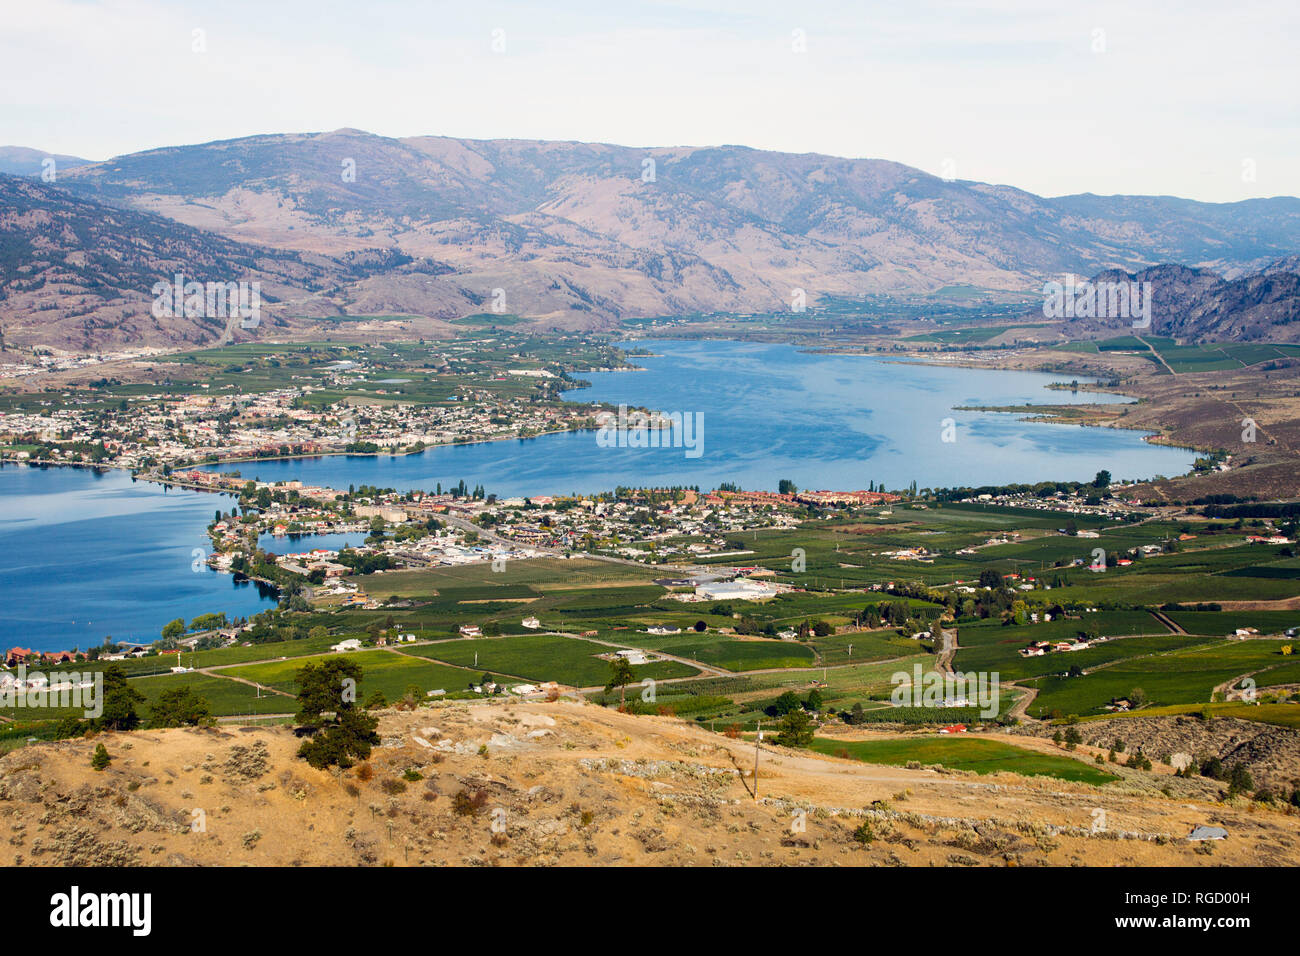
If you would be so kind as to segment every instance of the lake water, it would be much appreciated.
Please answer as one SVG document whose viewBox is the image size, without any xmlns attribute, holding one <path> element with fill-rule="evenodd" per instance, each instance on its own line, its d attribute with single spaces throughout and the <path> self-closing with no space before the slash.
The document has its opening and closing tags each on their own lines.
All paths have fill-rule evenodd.
<svg viewBox="0 0 1300 956">
<path fill-rule="evenodd" d="M 688 458 L 686 448 L 600 447 L 594 432 L 439 448 L 404 457 L 343 456 L 239 464 L 242 475 L 267 480 L 295 479 L 345 489 L 349 484 L 431 489 L 464 480 L 502 496 L 610 490 L 619 485 L 697 485 L 708 489 L 728 480 L 748 489 L 773 489 L 785 477 L 805 488 L 854 489 L 875 485 L 932 487 L 1091 478 L 1101 468 L 1120 478 L 1182 473 L 1191 465 L 1194 452 L 1145 444 L 1138 432 L 1027 423 L 1014 415 L 953 411 L 955 405 L 1125 401 L 1121 397 L 1045 390 L 1058 376 L 891 363 L 874 357 L 810 354 L 782 345 L 711 342 L 653 342 L 655 356 L 636 359 L 646 371 L 584 374 L 593 387 L 568 393 L 573 400 L 598 400 L 703 416 L 700 456 Z M 166 621 L 216 611 L 245 616 L 272 603 L 254 587 L 194 564 L 194 549 L 209 545 L 203 531 L 216 509 L 229 510 L 230 498 L 133 482 L 126 473 L 12 466 L 0 469 L 0 634 L 6 646 L 61 649 L 98 643 L 105 637 L 153 641 Z M 264 546 L 278 553 L 359 543 L 364 534 L 265 539 Z M 952 418 L 951 441 L 943 441 L 945 418 Z"/>
<path fill-rule="evenodd" d="M 595 432 L 436 448 L 412 456 L 345 456 L 241 463 L 241 474 L 269 481 L 293 479 L 333 487 L 364 484 L 402 489 L 453 486 L 462 479 L 501 496 L 598 492 L 620 486 L 716 485 L 732 481 L 747 489 L 775 490 L 780 478 L 792 479 L 800 488 L 859 489 L 873 483 L 895 489 L 916 481 L 919 487 L 970 486 L 1055 479 L 1084 480 L 1106 468 L 1116 479 L 1186 472 L 1196 456 L 1190 451 L 1147 444 L 1138 431 L 1027 423 L 1018 415 L 954 411 L 954 406 L 1125 402 L 1122 396 L 1046 389 L 1059 375 L 905 364 L 867 356 L 804 353 L 788 345 L 711 342 L 645 342 L 657 355 L 634 359 L 645 371 L 581 374 L 593 386 L 566 393 L 571 400 L 607 402 L 703 416 L 700 456 L 688 457 L 684 448 L 599 447 Z M 946 442 L 943 421 L 954 420 Z"/>
<path fill-rule="evenodd" d="M 99 473 L 83 469 L 12 465 L 0 468 L 0 635 L 4 647 L 21 646 L 42 650 L 84 648 L 101 643 L 107 635 L 119 640 L 150 641 L 158 639 L 162 625 L 180 616 L 188 620 L 208 611 L 244 616 L 275 603 L 253 583 L 236 583 L 233 575 L 216 573 L 194 559 L 196 547 L 206 556 L 208 542 L 203 531 L 217 509 L 230 510 L 230 496 L 161 488 L 148 482 L 133 482 L 126 472 Z"/>
</svg>

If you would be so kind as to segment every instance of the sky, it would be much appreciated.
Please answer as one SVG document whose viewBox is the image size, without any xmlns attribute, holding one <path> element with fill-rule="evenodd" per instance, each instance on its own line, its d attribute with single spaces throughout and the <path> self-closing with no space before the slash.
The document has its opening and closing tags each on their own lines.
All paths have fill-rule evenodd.
<svg viewBox="0 0 1300 956">
<path fill-rule="evenodd" d="M 545 0 L 529 2 L 494 0 L 223 0 L 213 3 L 154 0 L 0 0 L 0 143 L 99 159 L 159 146 L 198 143 L 256 134 L 357 128 L 380 134 L 597 141 L 633 146 L 721 145 L 895 160 L 949 178 L 1007 184 L 1048 196 L 1077 193 L 1174 195 L 1217 202 L 1300 193 L 1300 4 L 1293 0 L 1126 0 L 1122 2 L 997 0 L 958 2 L 851 0 Z"/>
</svg>

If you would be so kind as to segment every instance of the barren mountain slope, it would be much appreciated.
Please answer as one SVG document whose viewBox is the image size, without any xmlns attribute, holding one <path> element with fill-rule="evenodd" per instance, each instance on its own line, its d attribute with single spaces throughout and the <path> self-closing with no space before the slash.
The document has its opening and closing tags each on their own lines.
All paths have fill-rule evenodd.
<svg viewBox="0 0 1300 956">
<path fill-rule="evenodd" d="M 399 140 L 345 128 L 327 133 L 272 135 L 142 152 L 69 171 L 59 182 L 76 191 L 253 242 L 328 254 L 379 246 L 446 261 L 457 269 L 460 289 L 480 302 L 497 286 L 514 293 L 512 309 L 533 317 L 571 317 L 593 325 L 617 316 L 724 310 L 779 310 L 788 306 L 793 288 L 805 289 L 811 301 L 828 294 L 928 292 L 951 284 L 1022 290 L 1064 270 L 1089 274 L 1108 267 L 1138 268 L 1168 259 L 1244 271 L 1292 253 L 1300 243 L 1300 200 L 1284 198 L 1218 205 L 1164 197 L 1038 197 L 1011 187 L 947 180 L 888 161 L 768 152 L 735 146 L 639 148 L 583 143 L 417 137 Z M 387 293 L 396 306 L 430 315 L 410 289 Z"/>
<path fill-rule="evenodd" d="M 668 717 L 638 717 L 563 701 L 555 704 L 449 703 L 413 712 L 384 711 L 380 731 L 384 740 L 363 771 L 317 772 L 293 756 L 298 740 L 284 727 L 149 731 L 25 747 L 0 759 L 0 816 L 10 833 L 4 862 L 31 865 L 116 864 L 174 865 L 217 864 L 725 865 L 744 864 L 938 865 L 1201 864 L 1212 862 L 1293 865 L 1300 861 L 1300 819 L 1271 811 L 1250 812 L 1182 797 L 1167 800 L 1138 775 L 1102 790 L 1043 778 L 991 777 L 867 765 L 767 747 L 760 757 L 759 802 L 752 799 L 754 747 Z M 1231 835 L 1206 858 L 1183 838 L 1195 823 L 1223 824 Z M 95 743 L 103 742 L 114 760 L 105 772 L 89 769 Z M 869 822 L 871 841 L 859 843 L 852 834 Z M 1105 830 L 1093 834 L 1098 809 L 1104 810 Z"/>
</svg>

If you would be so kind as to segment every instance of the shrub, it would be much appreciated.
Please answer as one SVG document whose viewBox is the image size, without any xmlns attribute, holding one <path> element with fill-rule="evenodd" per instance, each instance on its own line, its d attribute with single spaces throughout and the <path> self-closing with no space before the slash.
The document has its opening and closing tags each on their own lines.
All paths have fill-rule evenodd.
<svg viewBox="0 0 1300 956">
<path fill-rule="evenodd" d="M 109 765 L 112 759 L 108 753 L 103 743 L 97 745 L 91 760 L 91 765 L 94 770 L 99 771 L 105 770 Z"/>
</svg>

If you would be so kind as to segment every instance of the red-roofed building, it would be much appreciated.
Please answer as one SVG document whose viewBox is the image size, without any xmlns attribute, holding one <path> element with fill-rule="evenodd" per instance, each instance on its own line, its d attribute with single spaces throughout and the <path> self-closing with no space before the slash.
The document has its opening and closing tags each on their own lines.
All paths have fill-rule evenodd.
<svg viewBox="0 0 1300 956">
<path fill-rule="evenodd" d="M 6 653 L 5 662 L 9 666 L 14 666 L 18 664 L 25 663 L 34 658 L 40 657 L 35 651 L 18 647 L 13 647 Z"/>
</svg>

